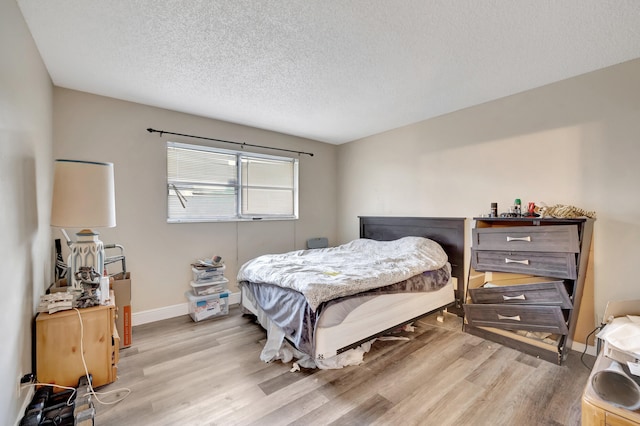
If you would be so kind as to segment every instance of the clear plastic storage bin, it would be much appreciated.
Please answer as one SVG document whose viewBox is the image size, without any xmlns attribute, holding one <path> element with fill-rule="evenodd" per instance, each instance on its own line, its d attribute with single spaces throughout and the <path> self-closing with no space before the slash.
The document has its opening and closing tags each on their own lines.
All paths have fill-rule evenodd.
<svg viewBox="0 0 640 426">
<path fill-rule="evenodd" d="M 217 294 L 198 296 L 194 295 L 191 291 L 187 291 L 185 294 L 189 301 L 189 313 L 192 319 L 196 322 L 208 319 L 227 315 L 229 310 L 229 292 L 225 292 Z"/>
<path fill-rule="evenodd" d="M 220 267 L 214 267 L 199 269 L 192 267 L 192 271 L 193 277 L 192 281 L 197 283 L 214 281 L 222 279 L 225 269 L 224 265 Z"/>
<path fill-rule="evenodd" d="M 191 284 L 193 294 L 196 296 L 210 295 L 225 292 L 228 288 L 228 279 L 221 275 L 219 280 L 208 282 L 197 282 L 191 281 L 190 286 Z"/>
</svg>

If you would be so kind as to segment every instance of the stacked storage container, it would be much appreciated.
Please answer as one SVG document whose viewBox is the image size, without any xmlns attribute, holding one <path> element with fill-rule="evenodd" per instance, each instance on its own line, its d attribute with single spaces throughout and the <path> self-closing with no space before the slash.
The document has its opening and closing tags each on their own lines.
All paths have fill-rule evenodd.
<svg viewBox="0 0 640 426">
<path fill-rule="evenodd" d="M 191 290 L 186 292 L 185 295 L 189 301 L 189 313 L 193 321 L 197 322 L 206 319 L 227 315 L 229 310 L 228 301 L 229 301 L 228 282 L 224 275 L 225 268 L 224 264 L 211 265 L 201 262 L 192 265 L 192 273 Z"/>
</svg>

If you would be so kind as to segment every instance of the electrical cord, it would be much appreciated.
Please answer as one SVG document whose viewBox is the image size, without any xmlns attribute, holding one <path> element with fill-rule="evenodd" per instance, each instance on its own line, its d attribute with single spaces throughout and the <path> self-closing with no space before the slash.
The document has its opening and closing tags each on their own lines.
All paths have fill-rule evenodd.
<svg viewBox="0 0 640 426">
<path fill-rule="evenodd" d="M 128 388 L 124 388 L 112 390 L 105 392 L 95 392 L 95 391 L 90 380 L 88 384 L 89 391 L 97 401 L 101 404 L 106 405 L 110 405 L 115 404 L 125 399 L 132 391 Z M 79 309 L 73 308 L 76 312 L 78 316 L 80 324 L 81 337 L 80 342 L 80 352 L 83 365 L 85 371 L 86 377 L 89 377 L 89 373 L 88 369 L 84 355 L 83 340 L 84 334 L 84 328 L 83 323 Z M 114 393 L 118 393 L 121 392 L 126 392 L 126 394 L 120 398 L 114 401 L 110 402 L 101 401 L 97 395 L 108 395 Z"/>
<path fill-rule="evenodd" d="M 45 383 L 41 383 L 37 382 L 35 383 L 25 383 L 20 385 L 23 386 L 44 386 L 61 388 L 67 390 L 71 390 L 73 391 L 67 400 L 66 405 L 68 406 L 72 406 L 74 398 L 77 392 L 77 389 L 73 387 L 64 386 L 55 384 Z"/>
<path fill-rule="evenodd" d="M 581 362 L 587 369 L 592 370 L 593 366 L 588 366 L 584 360 L 584 355 L 586 354 L 588 341 L 591 336 L 592 335 L 597 331 L 601 330 L 603 326 L 598 326 L 590 332 L 587 336 L 585 340 L 585 347 L 580 357 Z"/>
</svg>

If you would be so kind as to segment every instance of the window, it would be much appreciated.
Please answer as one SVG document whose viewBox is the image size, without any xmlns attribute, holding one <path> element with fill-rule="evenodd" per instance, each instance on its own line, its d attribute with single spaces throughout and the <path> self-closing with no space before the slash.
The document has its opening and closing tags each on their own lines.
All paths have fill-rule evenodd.
<svg viewBox="0 0 640 426">
<path fill-rule="evenodd" d="M 193 222 L 274 219 L 298 219 L 298 159 L 256 154 L 179 143 L 167 142 L 168 222 Z"/>
</svg>

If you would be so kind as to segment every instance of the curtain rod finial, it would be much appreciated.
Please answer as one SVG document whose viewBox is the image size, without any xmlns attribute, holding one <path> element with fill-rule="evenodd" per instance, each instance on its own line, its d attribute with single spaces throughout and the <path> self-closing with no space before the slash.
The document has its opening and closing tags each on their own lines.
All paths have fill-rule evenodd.
<svg viewBox="0 0 640 426">
<path fill-rule="evenodd" d="M 152 128 L 147 128 L 146 130 L 150 133 L 151 133 L 155 130 Z"/>
</svg>

